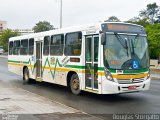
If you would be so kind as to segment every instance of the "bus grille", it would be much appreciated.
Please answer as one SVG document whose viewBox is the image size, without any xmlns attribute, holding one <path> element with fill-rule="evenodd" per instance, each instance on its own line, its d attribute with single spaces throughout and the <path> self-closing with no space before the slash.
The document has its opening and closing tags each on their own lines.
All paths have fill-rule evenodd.
<svg viewBox="0 0 160 120">
<path fill-rule="evenodd" d="M 121 84 L 126 84 L 139 83 L 144 81 L 144 78 L 137 78 L 133 79 L 117 79 L 118 83 Z"/>
</svg>

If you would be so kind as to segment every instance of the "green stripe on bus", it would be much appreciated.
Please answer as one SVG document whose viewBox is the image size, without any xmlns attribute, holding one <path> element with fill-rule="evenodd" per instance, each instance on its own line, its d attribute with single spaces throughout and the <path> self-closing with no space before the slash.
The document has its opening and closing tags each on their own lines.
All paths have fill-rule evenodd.
<svg viewBox="0 0 160 120">
<path fill-rule="evenodd" d="M 99 72 L 100 71 L 104 71 L 104 67 L 98 67 Z"/>
<path fill-rule="evenodd" d="M 131 70 L 133 69 L 129 70 L 123 70 L 123 73 L 126 74 L 136 74 L 149 71 L 149 69 L 147 68 L 143 68 L 145 69 Z M 85 69 L 85 66 L 71 65 L 65 65 L 67 66 L 63 66 L 67 68 L 82 69 Z M 30 58 L 28 62 L 24 61 L 23 62 L 12 60 L 8 60 L 8 62 L 19 63 L 28 64 L 32 65 L 31 64 Z M 57 65 L 60 67 L 64 67 L 61 65 L 63 64 L 60 64 L 58 59 L 56 59 L 56 63 L 55 67 L 56 69 Z M 45 63 L 44 68 L 46 65 L 47 62 L 49 67 L 50 67 L 50 63 L 48 57 L 45 61 Z M 112 73 L 116 73 L 117 70 L 110 69 L 108 70 Z M 100 71 L 104 71 L 104 67 L 98 67 L 99 72 Z M 35 64 L 36 64 L 35 62 L 34 67 L 32 71 L 33 72 L 35 68 Z M 54 73 L 51 74 L 54 76 Z M 93 68 L 94 70 L 94 67 Z"/>
<path fill-rule="evenodd" d="M 20 61 L 8 60 L 8 62 L 16 63 L 20 63 Z"/>
<path fill-rule="evenodd" d="M 72 65 L 67 65 L 64 67 L 70 68 L 83 69 L 85 69 L 85 66 Z M 104 71 L 104 67 L 98 67 L 99 72 L 100 71 Z M 93 68 L 94 70 L 94 67 Z"/>
<path fill-rule="evenodd" d="M 83 69 L 85 69 L 85 66 L 72 65 L 67 65 L 64 67 L 70 68 Z"/>
<path fill-rule="evenodd" d="M 126 74 L 132 74 L 130 73 L 134 74 L 141 73 L 149 71 L 149 69 L 147 68 L 143 68 L 145 69 L 141 69 L 133 70 L 134 69 L 128 70 L 123 70 L 123 73 Z M 116 73 L 117 70 L 114 70 L 110 69 L 108 70 L 112 73 Z"/>
</svg>

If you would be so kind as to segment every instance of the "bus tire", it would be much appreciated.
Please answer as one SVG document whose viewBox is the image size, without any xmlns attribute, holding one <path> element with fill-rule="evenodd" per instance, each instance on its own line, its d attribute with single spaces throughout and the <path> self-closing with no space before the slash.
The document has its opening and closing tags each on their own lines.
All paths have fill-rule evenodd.
<svg viewBox="0 0 160 120">
<path fill-rule="evenodd" d="M 23 76 L 23 84 L 29 83 L 30 81 L 29 75 L 29 71 L 27 67 L 25 69 L 24 67 Z"/>
<path fill-rule="evenodd" d="M 71 76 L 70 83 L 70 89 L 72 93 L 76 95 L 80 95 L 81 94 L 80 85 L 79 78 L 77 74 L 75 73 Z"/>
</svg>

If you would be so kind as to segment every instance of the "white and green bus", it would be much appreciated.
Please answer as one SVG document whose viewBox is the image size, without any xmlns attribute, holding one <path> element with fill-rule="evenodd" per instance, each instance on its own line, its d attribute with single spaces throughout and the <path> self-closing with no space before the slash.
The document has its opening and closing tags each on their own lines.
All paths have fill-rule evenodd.
<svg viewBox="0 0 160 120">
<path fill-rule="evenodd" d="M 107 22 L 103 23 L 100 23 L 74 27 L 58 29 L 45 32 L 36 33 L 27 35 L 15 37 L 9 39 L 9 46 L 8 65 L 9 71 L 23 76 L 23 81 L 28 82 L 32 79 L 39 81 L 43 81 L 47 82 L 61 85 L 69 87 L 71 91 L 75 94 L 79 94 L 83 91 L 87 91 L 99 94 L 114 94 L 121 93 L 134 92 L 148 90 L 150 86 L 149 60 L 148 49 L 148 45 L 146 37 L 146 33 L 143 27 L 138 25 L 126 23 Z"/>
</svg>

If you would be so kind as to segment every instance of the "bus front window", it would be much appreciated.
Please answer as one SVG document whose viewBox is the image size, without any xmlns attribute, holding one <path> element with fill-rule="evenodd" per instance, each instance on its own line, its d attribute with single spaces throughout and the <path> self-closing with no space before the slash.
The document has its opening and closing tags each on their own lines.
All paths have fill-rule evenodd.
<svg viewBox="0 0 160 120">
<path fill-rule="evenodd" d="M 148 48 L 146 37 L 136 36 L 135 34 L 135 36 L 112 34 L 110 35 L 109 33 L 106 38 L 106 42 L 104 45 L 104 63 L 105 67 L 112 69 L 138 69 L 147 68 L 149 65 L 149 61 L 148 52 L 147 48 Z M 134 67 L 133 64 L 136 64 L 137 66 L 138 67 Z"/>
<path fill-rule="evenodd" d="M 132 48 L 131 50 L 131 54 L 133 57 L 133 59 L 138 59 L 140 63 L 139 63 L 141 68 L 145 68 L 149 67 L 149 61 L 148 46 L 146 37 L 142 36 L 130 36 L 131 48 Z"/>
<path fill-rule="evenodd" d="M 121 69 L 122 64 L 126 61 L 130 60 L 131 59 L 131 55 L 127 54 L 129 53 L 127 47 L 124 46 L 128 46 L 129 46 L 127 42 L 126 45 L 125 44 L 125 40 L 121 39 L 121 40 L 115 35 L 107 35 L 107 39 L 105 44 L 104 47 L 104 59 L 105 59 L 104 63 L 107 68 L 117 69 Z"/>
</svg>

